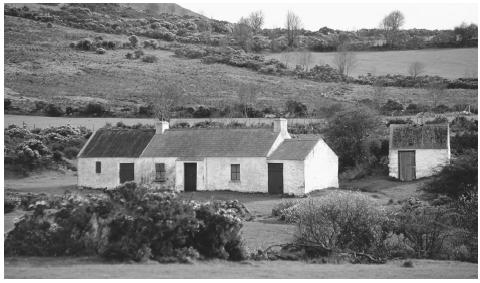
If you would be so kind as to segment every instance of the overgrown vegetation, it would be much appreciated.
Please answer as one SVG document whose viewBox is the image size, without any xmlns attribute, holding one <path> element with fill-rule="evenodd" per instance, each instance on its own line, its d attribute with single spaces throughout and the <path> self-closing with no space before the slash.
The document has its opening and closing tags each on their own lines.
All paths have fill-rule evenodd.
<svg viewBox="0 0 480 283">
<path fill-rule="evenodd" d="M 14 126 L 10 126 L 4 130 L 5 146 L 5 158 L 4 162 L 7 170 L 11 170 L 20 174 L 27 174 L 33 171 L 45 169 L 54 169 L 62 167 L 74 169 L 66 159 L 74 159 L 92 132 L 85 128 L 74 128 L 69 126 L 53 127 L 42 129 L 36 129 L 30 130 Z"/>
<path fill-rule="evenodd" d="M 10 256 L 18 255 L 31 256 L 61 256 L 98 255 L 105 259 L 143 261 L 149 259 L 165 262 L 188 262 L 198 259 L 218 258 L 232 260 L 243 260 L 246 255 L 240 234 L 242 219 L 247 211 L 243 205 L 237 202 L 213 202 L 201 203 L 183 200 L 173 192 L 159 191 L 132 183 L 127 183 L 112 190 L 108 190 L 103 194 L 86 195 L 69 194 L 44 201 L 38 201 L 32 206 L 33 212 L 15 224 L 15 228 L 5 238 L 5 255 Z"/>
<path fill-rule="evenodd" d="M 275 207 L 271 214 L 281 219 L 297 225 L 296 241 L 290 245 L 286 245 L 287 251 L 293 247 L 302 247 L 304 258 L 329 257 L 348 254 L 353 262 L 373 262 L 380 263 L 387 259 L 399 257 L 404 258 L 412 257 L 417 258 L 445 259 L 477 261 L 477 232 L 476 227 L 478 219 L 476 206 L 477 201 L 476 192 L 464 194 L 457 200 L 435 206 L 412 198 L 405 202 L 400 206 L 382 206 L 368 196 L 358 192 L 347 192 L 337 191 L 320 198 L 309 198 L 293 201 L 287 200 Z"/>
</svg>

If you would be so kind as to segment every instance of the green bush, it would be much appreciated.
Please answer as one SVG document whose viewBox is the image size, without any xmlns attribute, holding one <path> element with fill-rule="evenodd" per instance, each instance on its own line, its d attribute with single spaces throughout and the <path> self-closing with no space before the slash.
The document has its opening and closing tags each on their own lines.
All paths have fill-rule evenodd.
<svg viewBox="0 0 480 283">
<path fill-rule="evenodd" d="M 44 111 L 47 116 L 54 117 L 58 117 L 63 115 L 64 113 L 64 111 L 58 106 L 54 104 L 48 104 L 44 109 Z"/>
</svg>

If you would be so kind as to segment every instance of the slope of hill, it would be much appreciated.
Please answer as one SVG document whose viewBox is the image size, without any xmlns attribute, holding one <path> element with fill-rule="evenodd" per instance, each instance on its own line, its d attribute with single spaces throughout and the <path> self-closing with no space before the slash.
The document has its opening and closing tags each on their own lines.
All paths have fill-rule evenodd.
<svg viewBox="0 0 480 283">
<path fill-rule="evenodd" d="M 291 99 L 305 103 L 310 111 L 316 109 L 319 114 L 338 110 L 338 106 L 351 107 L 363 99 L 372 99 L 375 95 L 375 90 L 372 86 L 353 85 L 343 86 L 337 83 L 323 83 L 306 80 L 260 74 L 251 70 L 219 64 L 206 65 L 197 60 L 187 60 L 174 57 L 171 51 L 144 49 L 145 53 L 159 57 L 157 63 L 147 63 L 140 60 L 129 60 L 124 57 L 131 49 L 108 50 L 103 56 L 92 51 L 79 51 L 68 47 L 71 42 L 87 37 L 94 38 L 99 35 L 106 40 L 127 41 L 127 35 L 112 35 L 54 25 L 49 29 L 45 23 L 15 17 L 5 16 L 5 60 L 4 69 L 5 87 L 11 89 L 14 97 L 35 98 L 70 106 L 85 105 L 88 101 L 102 99 L 110 107 L 120 113 L 124 108 L 135 109 L 155 96 L 159 90 L 169 84 L 174 84 L 180 87 L 185 97 L 184 104 L 200 104 L 216 106 L 231 105 L 238 102 L 238 93 L 245 85 L 254 85 L 258 87 L 258 98 L 256 106 L 261 107 L 268 106 L 283 109 L 287 100 Z M 400 101 L 430 104 L 431 96 L 427 90 L 390 87 L 386 89 L 382 100 L 393 99 Z M 477 104 L 477 90 L 468 90 L 448 89 L 439 103 L 451 105 L 459 103 Z M 345 95 L 335 95 L 340 89 Z"/>
<path fill-rule="evenodd" d="M 121 5 L 135 9 L 153 15 L 159 15 L 163 13 L 171 14 L 181 16 L 190 16 L 194 17 L 207 18 L 202 15 L 182 7 L 180 5 L 173 3 L 123 3 L 119 5 Z"/>
</svg>

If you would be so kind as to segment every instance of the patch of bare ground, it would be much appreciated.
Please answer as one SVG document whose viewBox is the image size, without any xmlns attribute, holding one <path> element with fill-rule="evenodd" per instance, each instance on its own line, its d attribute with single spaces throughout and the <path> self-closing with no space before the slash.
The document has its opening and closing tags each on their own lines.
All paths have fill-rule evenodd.
<svg viewBox="0 0 480 283">
<path fill-rule="evenodd" d="M 402 268 L 403 261 L 391 261 L 381 265 L 353 264 L 316 264 L 299 261 L 250 261 L 237 263 L 218 260 L 199 262 L 192 264 L 160 264 L 156 262 L 150 262 L 138 264 L 108 263 L 95 258 L 30 258 L 18 257 L 14 258 L 6 258 L 4 266 L 5 278 L 319 278 L 392 278 L 468 278 L 472 279 L 478 277 L 478 264 L 448 261 L 420 260 L 412 260 L 413 268 Z"/>
</svg>

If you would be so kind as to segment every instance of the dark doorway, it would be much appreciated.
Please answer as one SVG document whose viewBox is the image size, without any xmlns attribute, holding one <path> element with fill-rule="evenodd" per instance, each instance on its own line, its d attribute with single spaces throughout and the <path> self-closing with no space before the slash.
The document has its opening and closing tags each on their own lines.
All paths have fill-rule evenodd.
<svg viewBox="0 0 480 283">
<path fill-rule="evenodd" d="M 196 191 L 197 187 L 197 164 L 195 163 L 184 163 L 184 190 L 188 192 L 195 191 Z"/>
<path fill-rule="evenodd" d="M 283 164 L 281 163 L 269 163 L 268 166 L 268 192 L 272 194 L 283 194 Z"/>
<path fill-rule="evenodd" d="M 129 181 L 134 181 L 134 163 L 120 163 L 120 182 L 121 184 Z"/>
<path fill-rule="evenodd" d="M 416 170 L 415 151 L 398 151 L 398 160 L 399 179 L 402 181 L 410 181 L 416 179 Z"/>
</svg>

